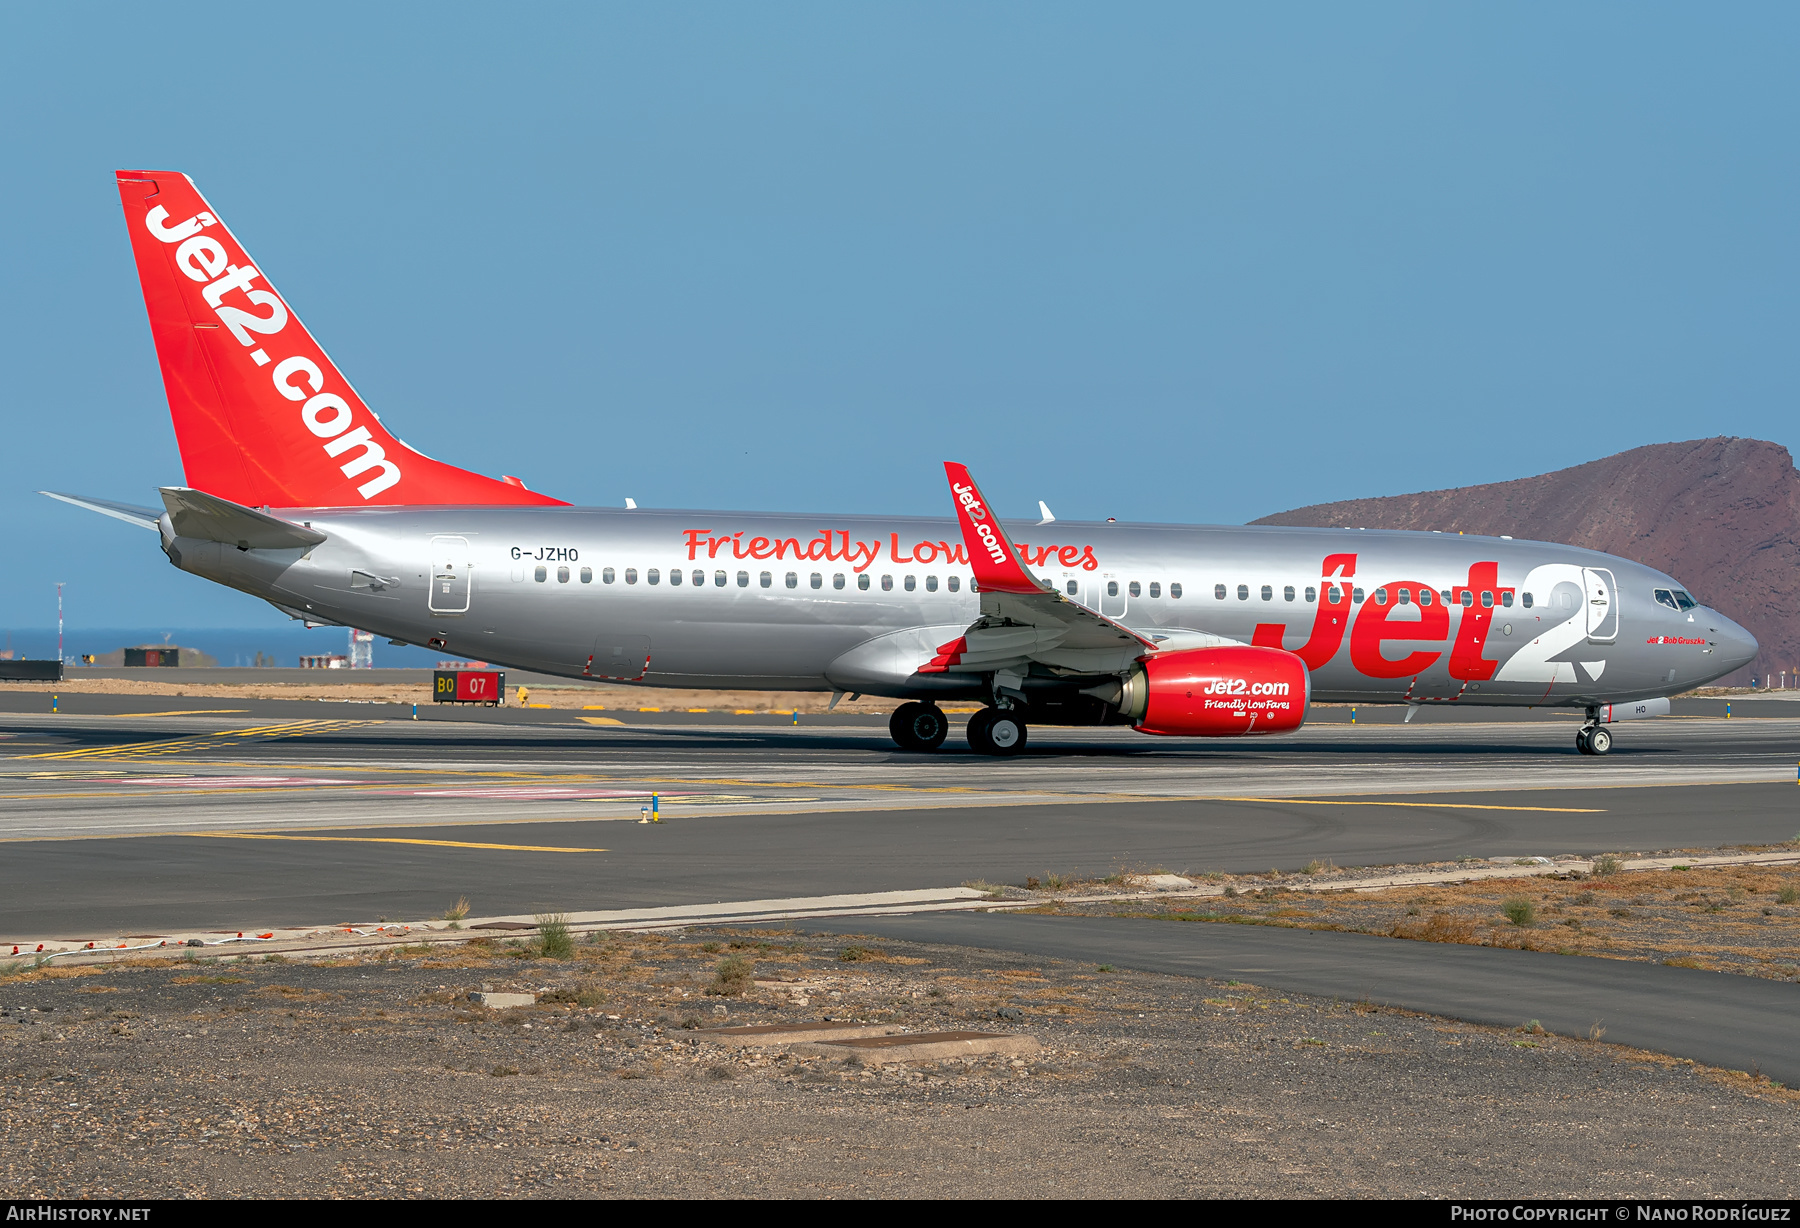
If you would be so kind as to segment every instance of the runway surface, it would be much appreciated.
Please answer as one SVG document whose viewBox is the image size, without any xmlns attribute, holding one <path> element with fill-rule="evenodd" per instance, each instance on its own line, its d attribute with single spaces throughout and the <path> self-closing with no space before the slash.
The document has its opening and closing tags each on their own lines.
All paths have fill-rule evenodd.
<svg viewBox="0 0 1800 1228">
<path fill-rule="evenodd" d="M 1800 985 L 1638 962 L 1385 938 L 1369 935 L 1267 927 L 1127 919 L 987 914 L 942 915 L 799 922 L 807 932 L 874 935 L 913 942 L 997 949 L 1158 973 L 1240 980 L 1270 989 L 1399 1007 L 1490 1025 L 1519 1028 L 1535 1018 L 1547 1031 L 1585 1038 L 1603 1027 L 1605 1041 L 1689 1058 L 1726 1069 L 1756 1072 L 1791 1085 L 1800 1080 Z"/>
<path fill-rule="evenodd" d="M 1327 857 L 1346 867 L 1439 859 L 1697 848 L 1785 841 L 1800 832 L 1794 776 L 1800 720 L 1676 718 L 1622 725 L 1615 754 L 1600 760 L 1575 755 L 1568 720 L 1310 727 L 1295 737 L 1219 743 L 1146 738 L 1123 730 L 1038 730 L 1026 756 L 996 761 L 950 745 L 936 755 L 899 754 L 878 725 L 773 724 L 762 717 L 691 725 L 589 725 L 567 709 L 540 720 L 397 720 L 335 714 L 354 705 L 330 705 L 330 717 L 262 719 L 236 712 L 178 715 L 0 714 L 0 934 L 211 926 L 223 929 L 436 915 L 460 895 L 486 915 L 941 887 L 976 878 L 1020 882 L 1027 874 L 1104 875 L 1122 869 L 1259 871 Z M 635 823 L 654 792 L 665 822 Z"/>
</svg>

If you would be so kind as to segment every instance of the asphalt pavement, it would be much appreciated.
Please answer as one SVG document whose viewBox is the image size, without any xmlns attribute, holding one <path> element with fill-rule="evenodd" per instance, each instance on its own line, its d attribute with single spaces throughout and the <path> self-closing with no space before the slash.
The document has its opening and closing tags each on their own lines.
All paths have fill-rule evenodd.
<svg viewBox="0 0 1800 1228">
<path fill-rule="evenodd" d="M 1534 1020 L 1551 1033 L 1606 1041 L 1762 1075 L 1791 1085 L 1800 1083 L 1800 984 L 1648 963 L 1407 940 L 1351 933 L 1258 926 L 1112 918 L 1029 916 L 989 913 L 864 918 L 797 923 L 807 932 L 866 935 L 921 943 L 993 949 L 1157 973 L 1242 981 L 1265 988 L 1402 1008 L 1483 1024 L 1521 1029 Z"/>
</svg>

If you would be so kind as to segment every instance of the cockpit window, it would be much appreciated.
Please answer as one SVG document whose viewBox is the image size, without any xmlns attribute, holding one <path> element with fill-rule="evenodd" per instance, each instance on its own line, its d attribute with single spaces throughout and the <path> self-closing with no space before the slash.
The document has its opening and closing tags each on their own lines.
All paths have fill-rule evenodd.
<svg viewBox="0 0 1800 1228">
<path fill-rule="evenodd" d="M 1679 610 L 1680 608 L 1671 590 L 1661 589 L 1656 589 L 1653 596 L 1657 602 L 1673 610 Z"/>
<path fill-rule="evenodd" d="M 1681 610 L 1690 610 L 1697 607 L 1699 603 L 1685 591 L 1675 589 L 1674 596 Z"/>
</svg>

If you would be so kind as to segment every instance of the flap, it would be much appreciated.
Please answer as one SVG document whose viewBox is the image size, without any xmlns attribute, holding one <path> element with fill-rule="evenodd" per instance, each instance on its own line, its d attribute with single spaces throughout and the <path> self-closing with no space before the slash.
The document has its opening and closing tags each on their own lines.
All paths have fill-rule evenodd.
<svg viewBox="0 0 1800 1228">
<path fill-rule="evenodd" d="M 327 541 L 325 534 L 191 488 L 169 487 L 160 490 L 177 536 L 214 541 L 244 549 L 275 549 L 308 548 Z"/>
</svg>

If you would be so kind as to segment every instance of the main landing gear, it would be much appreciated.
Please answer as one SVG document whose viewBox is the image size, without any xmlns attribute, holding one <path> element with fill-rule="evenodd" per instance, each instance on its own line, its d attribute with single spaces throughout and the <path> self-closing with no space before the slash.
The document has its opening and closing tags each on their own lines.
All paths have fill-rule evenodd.
<svg viewBox="0 0 1800 1228">
<path fill-rule="evenodd" d="M 1024 721 L 1012 712 L 1004 709 L 984 708 L 971 716 L 966 728 L 966 736 L 971 749 L 978 753 L 999 756 L 1010 756 L 1023 751 L 1027 741 L 1027 727 Z"/>
<path fill-rule="evenodd" d="M 936 705 L 916 701 L 902 704 L 890 717 L 890 736 L 902 751 L 927 752 L 937 750 L 945 741 L 948 730 L 948 720 Z M 966 734 L 971 749 L 981 754 L 1007 756 L 1019 753 L 1027 743 L 1027 726 L 1019 716 L 1010 711 L 984 707 L 969 718 Z"/>
<path fill-rule="evenodd" d="M 906 702 L 895 710 L 889 720 L 890 735 L 902 751 L 923 752 L 935 751 L 944 741 L 948 732 L 948 721 L 944 714 L 936 705 L 918 702 Z"/>
<path fill-rule="evenodd" d="M 1576 745 L 1579 752 L 1586 755 L 1605 756 L 1612 747 L 1613 738 L 1609 730 L 1603 725 L 1594 724 L 1585 726 L 1576 734 Z"/>
</svg>

